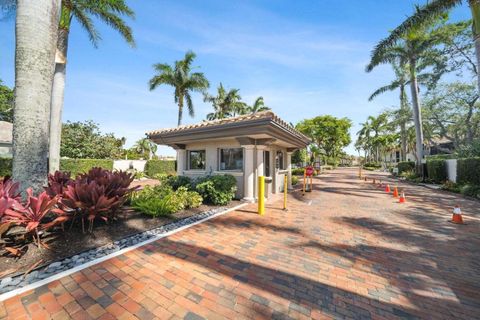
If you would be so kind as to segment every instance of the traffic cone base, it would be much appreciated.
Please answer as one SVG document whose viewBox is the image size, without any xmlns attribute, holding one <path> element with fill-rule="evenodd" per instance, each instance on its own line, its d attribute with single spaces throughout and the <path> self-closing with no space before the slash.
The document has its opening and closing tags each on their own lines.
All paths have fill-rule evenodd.
<svg viewBox="0 0 480 320">
<path fill-rule="evenodd" d="M 452 219 L 453 220 L 448 220 L 452 223 L 459 224 L 464 224 L 463 219 L 461 214 L 453 214 Z"/>
<path fill-rule="evenodd" d="M 404 193 L 402 191 L 402 193 L 399 199 L 399 203 L 405 203 L 406 201 Z"/>
</svg>

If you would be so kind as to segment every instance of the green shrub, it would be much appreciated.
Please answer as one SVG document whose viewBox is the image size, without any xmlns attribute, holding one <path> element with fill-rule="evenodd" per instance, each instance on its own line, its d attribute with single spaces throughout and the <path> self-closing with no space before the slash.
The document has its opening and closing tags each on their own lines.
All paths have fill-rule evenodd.
<svg viewBox="0 0 480 320">
<path fill-rule="evenodd" d="M 447 174 L 446 161 L 443 159 L 433 159 L 427 161 L 427 169 L 428 177 L 432 182 L 437 183 L 442 183 L 446 181 L 447 181 Z"/>
<path fill-rule="evenodd" d="M 368 162 L 363 165 L 365 169 L 366 167 L 371 168 L 378 169 L 382 167 L 381 163 L 373 162 Z"/>
<path fill-rule="evenodd" d="M 98 167 L 109 170 L 113 170 L 113 160 L 107 159 L 60 159 L 60 171 L 66 171 L 71 172 L 72 177 L 74 177 L 81 173 L 85 173 L 89 171 L 92 167 Z"/>
<path fill-rule="evenodd" d="M 169 185 L 163 185 L 165 186 L 146 187 L 141 191 L 135 193 L 131 199 L 131 206 L 135 209 L 146 214 L 156 217 L 170 215 L 184 209 L 192 208 L 200 206 L 203 200 L 201 196 L 196 192 L 190 191 L 185 187 L 181 187 L 174 191 Z"/>
<path fill-rule="evenodd" d="M 378 169 L 379 168 L 371 167 L 365 167 L 362 169 L 369 171 L 373 171 Z"/>
<path fill-rule="evenodd" d="M 208 203 L 216 205 L 223 205 L 227 204 L 234 198 L 237 187 L 236 186 L 236 180 L 234 176 L 230 175 L 214 175 L 216 176 L 211 176 L 200 178 L 196 181 L 196 190 L 203 198 L 205 203 Z"/>
<path fill-rule="evenodd" d="M 292 175 L 297 176 L 303 176 L 304 174 L 304 168 L 296 168 L 291 170 L 292 174 Z"/>
<path fill-rule="evenodd" d="M 464 195 L 472 197 L 480 198 L 480 185 L 473 185 L 467 184 L 463 186 L 462 186 L 460 190 L 460 192 Z"/>
<path fill-rule="evenodd" d="M 294 185 L 298 184 L 299 180 L 299 177 L 297 176 L 292 176 L 291 181 L 292 185 Z"/>
<path fill-rule="evenodd" d="M 175 190 L 179 189 L 181 187 L 185 187 L 188 189 L 192 189 L 192 179 L 186 176 L 179 176 L 169 175 L 165 180 L 165 182 Z"/>
<path fill-rule="evenodd" d="M 397 168 L 398 166 L 398 174 L 400 175 L 404 172 L 409 171 L 413 171 L 415 168 L 415 162 L 411 161 L 406 161 L 402 162 L 399 162 Z"/>
<path fill-rule="evenodd" d="M 12 172 L 12 159 L 10 158 L 0 158 L 0 177 L 9 176 L 11 176 Z"/>
<path fill-rule="evenodd" d="M 480 157 L 475 157 L 471 158 L 458 159 L 457 164 L 457 182 L 460 184 L 465 184 L 480 185 Z"/>
<path fill-rule="evenodd" d="M 461 186 L 458 185 L 458 184 L 448 180 L 442 185 L 442 189 L 445 190 L 457 193 L 460 193 L 461 191 Z"/>
<path fill-rule="evenodd" d="M 174 174 L 176 170 L 175 169 L 176 160 L 165 160 L 151 159 L 153 160 L 148 160 L 145 165 L 145 174 L 150 177 L 154 177 L 156 174 L 160 174 L 164 173 L 169 174 Z"/>
</svg>

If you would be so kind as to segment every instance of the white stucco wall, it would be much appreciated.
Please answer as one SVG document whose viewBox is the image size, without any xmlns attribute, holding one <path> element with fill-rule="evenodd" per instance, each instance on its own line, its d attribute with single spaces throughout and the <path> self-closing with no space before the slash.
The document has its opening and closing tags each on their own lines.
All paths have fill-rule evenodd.
<svg viewBox="0 0 480 320">
<path fill-rule="evenodd" d="M 255 161 L 262 157 L 264 150 L 270 151 L 270 165 L 271 175 L 273 182 L 266 185 L 266 195 L 283 191 L 283 183 L 284 175 L 288 173 L 288 170 L 280 170 L 275 167 L 275 156 L 277 151 L 281 150 L 284 154 L 284 158 L 285 168 L 287 168 L 287 157 L 286 148 L 275 146 L 262 147 L 255 152 L 248 152 L 245 148 L 250 148 L 253 146 L 246 146 L 243 151 L 244 157 L 244 161 L 243 170 L 237 171 L 219 170 L 219 155 L 218 150 L 224 148 L 238 148 L 242 147 L 236 139 L 221 140 L 198 142 L 187 144 L 184 150 L 177 150 L 179 160 L 177 164 L 182 167 L 178 167 L 177 174 L 187 176 L 194 179 L 206 175 L 229 174 L 233 175 L 237 180 L 237 191 L 236 198 L 250 197 L 244 193 L 245 183 L 244 171 L 251 171 L 253 166 L 253 171 L 255 175 L 254 180 L 254 189 L 253 196 L 256 197 L 257 189 L 257 179 L 258 175 L 263 175 L 263 164 L 259 170 L 255 165 Z M 205 150 L 205 157 L 206 159 L 205 170 L 188 170 L 188 151 L 193 151 L 195 150 Z"/>
<path fill-rule="evenodd" d="M 457 159 L 449 159 L 447 160 L 446 161 L 446 165 L 448 181 L 449 180 L 453 182 L 456 183 L 457 175 Z"/>
</svg>

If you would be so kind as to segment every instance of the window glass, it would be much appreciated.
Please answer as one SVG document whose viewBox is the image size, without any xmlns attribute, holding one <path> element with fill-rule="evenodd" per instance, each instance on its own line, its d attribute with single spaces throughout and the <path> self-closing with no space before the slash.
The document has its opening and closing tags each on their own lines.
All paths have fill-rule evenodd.
<svg viewBox="0 0 480 320">
<path fill-rule="evenodd" d="M 189 151 L 189 169 L 194 170 L 204 170 L 205 168 L 205 150 L 196 150 L 194 151 Z"/>
<path fill-rule="evenodd" d="M 243 170 L 243 149 L 241 148 L 227 148 L 223 149 L 220 149 L 220 164 L 219 169 L 222 170 Z"/>
<path fill-rule="evenodd" d="M 276 168 L 281 170 L 285 169 L 284 164 L 284 159 L 283 152 L 281 151 L 277 151 L 276 156 Z"/>
</svg>

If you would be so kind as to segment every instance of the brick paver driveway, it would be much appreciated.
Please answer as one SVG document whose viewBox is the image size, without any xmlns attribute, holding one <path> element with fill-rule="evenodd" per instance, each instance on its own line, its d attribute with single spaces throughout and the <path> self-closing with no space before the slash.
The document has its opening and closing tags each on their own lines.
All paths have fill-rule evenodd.
<svg viewBox="0 0 480 320">
<path fill-rule="evenodd" d="M 464 319 L 480 318 L 480 222 L 479 202 L 460 200 L 451 194 L 405 185 L 408 203 L 400 204 L 370 183 L 358 180 L 355 169 L 341 169 L 315 180 L 315 191 L 303 197 L 298 192 L 290 195 L 290 211 L 279 210 L 281 202 L 271 203 L 265 216 L 254 215 L 254 205 L 219 217 L 76 273 L 6 301 L 0 307 L 0 316 L 16 319 L 27 318 L 123 319 L 136 318 L 233 319 L 252 318 L 299 319 L 316 318 L 393 319 L 397 318 Z M 446 222 L 450 217 L 451 207 L 457 201 L 462 205 L 468 225 L 456 225 Z"/>
</svg>

